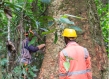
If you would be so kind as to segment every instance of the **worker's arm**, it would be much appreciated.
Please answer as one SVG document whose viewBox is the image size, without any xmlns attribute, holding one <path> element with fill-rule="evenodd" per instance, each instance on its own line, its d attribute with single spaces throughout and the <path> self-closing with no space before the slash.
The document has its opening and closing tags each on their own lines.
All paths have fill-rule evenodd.
<svg viewBox="0 0 109 79">
<path fill-rule="evenodd" d="M 65 55 L 64 57 L 63 52 L 60 52 L 59 55 L 59 79 L 66 79 L 66 76 L 63 76 L 61 75 L 66 73 L 66 69 L 65 69 L 63 64 L 65 61 Z"/>
<path fill-rule="evenodd" d="M 38 46 L 35 46 L 37 47 L 30 45 L 29 47 L 28 45 L 28 50 L 31 52 L 35 52 L 44 47 L 45 45 L 46 44 L 42 44 Z"/>
<path fill-rule="evenodd" d="M 87 49 L 85 47 L 84 49 L 85 59 L 86 63 L 86 67 L 87 69 L 91 69 L 91 63 L 89 53 Z"/>
<path fill-rule="evenodd" d="M 66 73 L 66 71 L 63 64 L 65 62 L 65 58 L 62 52 L 60 52 L 59 57 L 59 73 Z"/>
<path fill-rule="evenodd" d="M 42 44 L 37 46 L 40 50 L 41 49 L 46 46 L 44 45 L 46 44 Z"/>
<path fill-rule="evenodd" d="M 89 52 L 87 50 L 87 55 L 85 60 L 86 62 L 86 69 L 90 69 L 91 70 L 91 57 L 89 56 Z M 92 72 L 91 71 L 89 72 L 87 73 L 88 79 L 92 79 Z"/>
<path fill-rule="evenodd" d="M 28 45 L 28 50 L 31 52 L 35 52 L 39 50 L 39 49 L 36 45 L 36 47 L 31 45 L 29 47 Z"/>
<path fill-rule="evenodd" d="M 89 55 L 86 60 L 86 67 L 87 69 L 91 69 L 91 63 L 90 59 L 91 59 Z"/>
</svg>

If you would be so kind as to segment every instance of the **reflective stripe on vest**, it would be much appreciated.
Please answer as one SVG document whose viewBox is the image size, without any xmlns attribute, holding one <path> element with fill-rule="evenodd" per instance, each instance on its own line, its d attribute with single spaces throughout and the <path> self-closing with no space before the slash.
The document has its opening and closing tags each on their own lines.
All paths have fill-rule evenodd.
<svg viewBox="0 0 109 79">
<path fill-rule="evenodd" d="M 84 74 L 91 71 L 90 69 L 85 69 L 87 70 L 83 70 L 77 71 L 69 72 L 62 74 L 64 73 L 59 74 L 59 76 L 69 76 L 73 75 Z M 84 54 L 85 54 L 84 58 L 87 59 L 88 55 L 89 55 L 88 52 L 86 48 L 84 48 Z M 64 56 L 68 56 L 67 52 L 64 50 L 62 50 L 62 51 L 64 55 Z"/>
<path fill-rule="evenodd" d="M 62 50 L 62 51 L 65 57 L 66 55 L 68 58 L 68 55 L 66 51 L 64 50 Z M 69 61 L 69 59 L 66 59 L 66 61 Z"/>
<path fill-rule="evenodd" d="M 88 55 L 88 51 L 85 47 L 84 49 L 85 59 L 87 59 L 89 54 Z"/>
<path fill-rule="evenodd" d="M 90 69 L 86 69 L 88 70 L 84 70 L 78 71 L 68 72 L 64 74 L 62 73 L 58 75 L 60 76 L 70 76 L 75 75 L 84 74 L 91 71 Z"/>
</svg>

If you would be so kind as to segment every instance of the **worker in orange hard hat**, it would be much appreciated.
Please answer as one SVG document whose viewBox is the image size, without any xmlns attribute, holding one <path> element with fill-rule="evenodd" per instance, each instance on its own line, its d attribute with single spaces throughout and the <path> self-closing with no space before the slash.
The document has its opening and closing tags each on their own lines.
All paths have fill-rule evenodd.
<svg viewBox="0 0 109 79">
<path fill-rule="evenodd" d="M 66 44 L 66 46 L 59 54 L 59 79 L 92 79 L 91 67 L 91 63 L 89 53 L 87 49 L 81 46 L 75 42 L 75 41 L 77 37 L 76 31 L 73 29 L 65 28 L 67 29 L 64 29 L 62 36 L 63 36 Z M 69 68 L 68 66 L 67 66 L 68 68 L 68 69 L 65 68 L 65 62 L 69 62 L 70 64 Z M 66 64 L 66 66 L 67 65 L 69 64 Z"/>
</svg>

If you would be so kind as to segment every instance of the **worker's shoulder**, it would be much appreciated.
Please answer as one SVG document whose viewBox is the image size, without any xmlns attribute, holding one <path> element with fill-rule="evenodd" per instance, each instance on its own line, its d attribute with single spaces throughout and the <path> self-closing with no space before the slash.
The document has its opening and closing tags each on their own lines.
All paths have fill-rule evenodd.
<svg viewBox="0 0 109 79">
<path fill-rule="evenodd" d="M 79 47 L 80 47 L 87 50 L 87 48 L 83 46 L 79 45 Z"/>
<path fill-rule="evenodd" d="M 22 42 L 29 42 L 29 39 L 25 38 L 25 40 L 24 38 Z"/>
<path fill-rule="evenodd" d="M 66 48 L 64 48 L 59 52 L 62 53 L 67 50 L 66 49 Z"/>
</svg>

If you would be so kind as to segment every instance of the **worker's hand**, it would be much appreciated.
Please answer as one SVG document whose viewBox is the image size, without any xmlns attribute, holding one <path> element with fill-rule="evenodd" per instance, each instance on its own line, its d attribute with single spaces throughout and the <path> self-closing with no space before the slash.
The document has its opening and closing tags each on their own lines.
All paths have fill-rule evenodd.
<svg viewBox="0 0 109 79">
<path fill-rule="evenodd" d="M 46 46 L 44 45 L 46 44 L 40 44 L 42 45 L 36 46 L 40 49 L 41 49 Z"/>
</svg>

